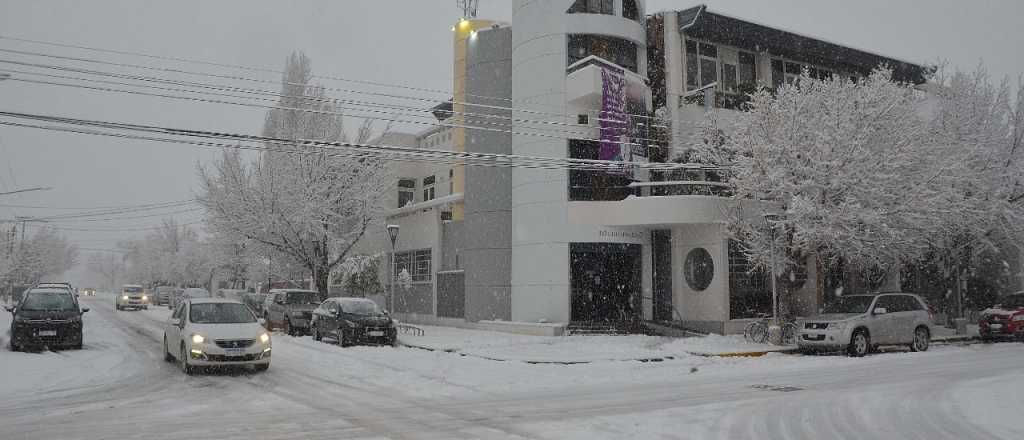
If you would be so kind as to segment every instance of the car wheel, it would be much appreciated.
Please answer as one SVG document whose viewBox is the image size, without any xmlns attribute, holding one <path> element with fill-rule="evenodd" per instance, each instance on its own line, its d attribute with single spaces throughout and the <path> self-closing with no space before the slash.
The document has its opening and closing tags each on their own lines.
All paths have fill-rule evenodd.
<svg viewBox="0 0 1024 440">
<path fill-rule="evenodd" d="M 195 367 L 191 366 L 188 361 L 188 353 L 186 352 L 186 348 L 183 343 L 180 348 L 180 365 L 183 372 L 187 375 L 193 375 L 195 371 Z"/>
<path fill-rule="evenodd" d="M 264 364 L 258 364 L 254 365 L 254 371 L 257 372 L 264 372 L 268 370 L 269 369 L 270 363 L 266 363 Z"/>
<path fill-rule="evenodd" d="M 344 335 L 344 331 L 340 328 L 335 331 L 335 338 L 337 342 L 340 347 L 346 347 L 348 344 L 346 340 Z"/>
<path fill-rule="evenodd" d="M 16 352 L 20 351 L 20 347 L 12 340 L 9 343 L 9 347 L 10 351 L 15 352 Z"/>
<path fill-rule="evenodd" d="M 870 338 L 867 332 L 861 328 L 853 332 L 853 334 L 847 351 L 850 357 L 864 357 L 870 350 Z"/>
<path fill-rule="evenodd" d="M 312 326 L 312 338 L 316 341 L 321 341 L 322 339 L 317 327 L 316 325 Z"/>
<path fill-rule="evenodd" d="M 163 340 L 163 344 L 164 358 L 165 362 L 173 362 L 175 359 L 173 355 L 169 353 L 169 351 L 167 347 L 167 342 L 166 335 L 164 335 Z"/>
<path fill-rule="evenodd" d="M 917 352 L 922 352 L 926 351 L 929 347 L 930 341 L 930 333 L 928 329 L 924 326 L 920 326 L 915 329 L 913 342 L 910 347 L 912 351 Z"/>
<path fill-rule="evenodd" d="M 982 334 L 981 337 L 982 342 L 988 344 L 994 343 L 994 339 L 995 338 L 990 335 Z"/>
</svg>

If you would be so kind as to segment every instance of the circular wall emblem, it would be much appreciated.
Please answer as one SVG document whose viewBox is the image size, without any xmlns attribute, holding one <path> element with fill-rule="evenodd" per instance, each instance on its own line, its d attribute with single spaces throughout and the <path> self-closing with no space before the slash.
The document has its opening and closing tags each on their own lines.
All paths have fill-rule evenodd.
<svg viewBox="0 0 1024 440">
<path fill-rule="evenodd" d="M 689 287 L 696 291 L 703 291 L 709 286 L 714 276 L 714 265 L 712 257 L 705 248 L 695 248 L 688 253 L 684 264 L 684 272 L 686 281 Z"/>
</svg>

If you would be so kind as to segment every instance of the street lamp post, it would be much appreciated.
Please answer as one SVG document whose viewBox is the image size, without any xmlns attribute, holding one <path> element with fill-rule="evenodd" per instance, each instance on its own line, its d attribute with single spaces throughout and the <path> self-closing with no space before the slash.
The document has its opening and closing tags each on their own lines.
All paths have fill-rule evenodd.
<svg viewBox="0 0 1024 440">
<path fill-rule="evenodd" d="M 396 243 L 399 233 L 400 227 L 399 225 L 391 224 L 386 227 L 392 246 L 392 251 L 390 255 L 390 263 L 388 268 L 390 275 L 388 306 L 389 311 L 394 312 L 394 299 L 395 269 L 395 257 Z"/>
</svg>

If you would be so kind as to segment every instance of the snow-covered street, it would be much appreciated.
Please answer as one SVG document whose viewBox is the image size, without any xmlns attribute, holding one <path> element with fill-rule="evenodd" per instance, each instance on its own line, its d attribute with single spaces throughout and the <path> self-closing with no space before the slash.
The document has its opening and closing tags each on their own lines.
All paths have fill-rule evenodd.
<svg viewBox="0 0 1024 440">
<path fill-rule="evenodd" d="M 1024 431 L 1015 419 L 1024 396 L 1024 346 L 1017 344 L 937 346 L 927 353 L 884 353 L 858 359 L 836 356 L 799 356 L 775 354 L 760 358 L 715 358 L 687 355 L 663 362 L 610 361 L 576 365 L 538 365 L 402 347 L 345 347 L 276 334 L 273 367 L 264 374 L 213 374 L 187 377 L 174 365 L 163 362 L 159 342 L 166 309 L 114 313 L 110 296 L 83 299 L 93 310 L 87 314 L 85 350 L 54 353 L 0 353 L 3 396 L 0 400 L 0 439 L 197 438 L 755 438 L 1018 438 Z M 10 315 L 5 314 L 1 322 L 6 328 Z"/>
</svg>

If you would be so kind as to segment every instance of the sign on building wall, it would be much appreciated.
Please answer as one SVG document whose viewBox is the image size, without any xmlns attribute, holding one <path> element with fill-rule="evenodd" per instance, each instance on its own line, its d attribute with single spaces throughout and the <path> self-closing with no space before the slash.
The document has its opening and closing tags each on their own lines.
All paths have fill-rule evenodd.
<svg viewBox="0 0 1024 440">
<path fill-rule="evenodd" d="M 643 97 L 630 97 L 628 93 L 627 79 L 623 71 L 619 69 L 602 68 L 602 106 L 599 116 L 600 144 L 599 160 L 630 162 L 647 162 L 646 124 L 643 115 L 645 107 Z M 617 174 L 633 175 L 633 167 L 623 167 Z"/>
</svg>

